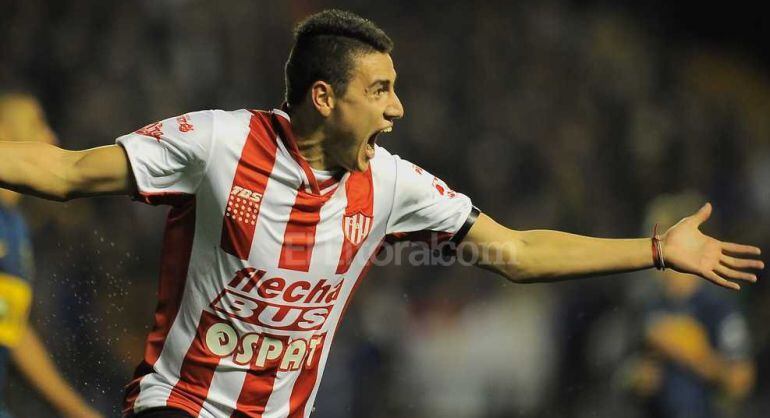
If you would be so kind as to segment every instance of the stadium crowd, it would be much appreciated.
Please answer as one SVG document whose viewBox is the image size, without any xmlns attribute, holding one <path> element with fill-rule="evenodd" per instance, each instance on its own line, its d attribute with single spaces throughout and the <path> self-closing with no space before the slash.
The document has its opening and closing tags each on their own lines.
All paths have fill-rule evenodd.
<svg viewBox="0 0 770 418">
<path fill-rule="evenodd" d="M 734 240 L 770 247 L 770 75 L 751 55 L 686 39 L 667 39 L 631 13 L 596 6 L 580 8 L 565 2 L 462 2 L 446 8 L 414 2 L 310 1 L 275 2 L 166 0 L 127 2 L 25 0 L 11 2 L 0 17 L 0 88 L 29 90 L 39 97 L 64 148 L 78 149 L 105 144 L 152 121 L 198 109 L 273 108 L 282 103 L 283 65 L 291 42 L 291 25 L 306 14 L 328 7 L 349 8 L 376 21 L 395 40 L 394 61 L 399 74 L 397 88 L 407 115 L 380 144 L 434 173 L 473 199 L 475 205 L 507 225 L 521 229 L 550 228 L 603 237 L 649 236 L 645 210 L 660 195 L 691 191 L 707 197 L 717 209 L 707 229 Z M 388 266 L 377 268 L 360 288 L 337 337 L 316 405 L 315 417 L 565 417 L 644 416 L 638 400 L 628 391 L 624 372 L 637 343 L 638 309 L 649 295 L 652 272 L 552 285 L 514 285 L 476 269 L 434 266 Z M 144 337 L 151 323 L 165 210 L 110 197 L 57 204 L 28 198 L 22 204 L 33 231 L 37 264 L 32 319 L 58 365 L 83 395 L 109 416 L 117 416 L 123 387 L 141 357 Z M 741 307 L 749 324 L 752 357 L 756 360 L 756 385 L 744 401 L 719 403 L 725 416 L 760 417 L 770 406 L 770 329 L 769 285 L 762 280 L 736 294 L 709 285 L 709 289 Z M 48 406 L 32 400 L 19 379 L 9 379 L 8 408 L 45 416 Z"/>
</svg>

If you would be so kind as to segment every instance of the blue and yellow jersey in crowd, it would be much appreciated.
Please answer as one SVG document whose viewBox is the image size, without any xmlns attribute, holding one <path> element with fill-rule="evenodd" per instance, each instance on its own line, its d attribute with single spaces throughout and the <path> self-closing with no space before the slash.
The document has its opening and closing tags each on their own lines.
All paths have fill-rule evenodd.
<svg viewBox="0 0 770 418">
<path fill-rule="evenodd" d="M 711 347 L 725 360 L 732 361 L 751 360 L 751 343 L 747 322 L 734 297 L 712 287 L 702 286 L 692 295 L 685 300 L 675 300 L 662 298 L 651 302 L 646 312 L 647 322 L 652 323 L 663 315 L 683 315 L 696 321 L 705 331 Z M 718 412 L 715 408 L 715 386 L 692 372 L 686 367 L 668 361 L 663 368 L 662 387 L 647 406 L 649 415 L 662 418 L 690 417 L 711 418 L 718 416 Z"/>
<path fill-rule="evenodd" d="M 31 278 L 33 265 L 30 242 L 26 225 L 19 211 L 5 206 L 0 201 L 0 390 L 4 388 L 9 358 L 9 348 L 18 343 L 26 327 L 32 296 Z"/>
</svg>

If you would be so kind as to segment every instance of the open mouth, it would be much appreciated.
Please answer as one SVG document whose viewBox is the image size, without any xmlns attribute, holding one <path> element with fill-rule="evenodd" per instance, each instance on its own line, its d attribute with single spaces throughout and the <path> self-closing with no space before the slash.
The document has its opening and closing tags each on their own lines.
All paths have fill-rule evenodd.
<svg viewBox="0 0 770 418">
<path fill-rule="evenodd" d="M 375 154 L 375 147 L 378 135 L 381 133 L 389 133 L 393 130 L 392 126 L 380 130 L 376 132 L 370 136 L 367 142 L 366 149 L 366 154 L 369 159 L 373 158 Z"/>
</svg>

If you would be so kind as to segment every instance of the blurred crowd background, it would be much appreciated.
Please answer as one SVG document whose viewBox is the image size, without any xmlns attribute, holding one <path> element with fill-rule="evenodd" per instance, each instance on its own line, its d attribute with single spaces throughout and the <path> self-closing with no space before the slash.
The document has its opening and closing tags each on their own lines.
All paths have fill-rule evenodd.
<svg viewBox="0 0 770 418">
<path fill-rule="evenodd" d="M 747 34 L 758 13 L 749 9 L 711 20 L 723 24 L 718 32 L 701 32 L 676 19 L 689 13 L 604 2 L 527 1 L 509 2 L 322 1 L 148 0 L 131 2 L 3 0 L 0 16 L 0 88 L 31 91 L 39 97 L 63 148 L 78 149 L 112 143 L 116 137 L 159 119 L 199 109 L 273 108 L 283 101 L 283 65 L 290 47 L 292 25 L 307 14 L 329 7 L 345 8 L 373 19 L 393 38 L 398 92 L 407 114 L 380 143 L 446 180 L 454 189 L 469 195 L 482 211 L 515 229 L 556 229 L 602 237 L 649 236 L 645 215 L 650 202 L 662 195 L 691 190 L 714 203 L 716 211 L 704 231 L 770 249 L 770 77 L 767 51 Z M 644 304 L 655 273 L 597 278 L 561 284 L 514 285 L 476 268 L 387 266 L 374 270 L 359 290 L 336 338 L 313 417 L 582 417 L 643 416 L 622 375 L 639 339 L 638 307 Z M 118 196 L 56 204 L 27 197 L 22 206 L 33 229 L 36 258 L 35 293 L 32 320 L 68 379 L 105 414 L 117 417 L 123 388 L 141 358 L 144 337 L 151 327 L 165 208 L 149 207 Z M 733 416 L 764 417 L 770 409 L 770 330 L 770 284 L 761 281 L 738 293 L 708 288 L 741 308 L 749 324 L 757 382 L 742 406 L 725 409 Z M 50 410 L 20 379 L 11 376 L 6 403 L 21 416 L 49 416 Z"/>
</svg>

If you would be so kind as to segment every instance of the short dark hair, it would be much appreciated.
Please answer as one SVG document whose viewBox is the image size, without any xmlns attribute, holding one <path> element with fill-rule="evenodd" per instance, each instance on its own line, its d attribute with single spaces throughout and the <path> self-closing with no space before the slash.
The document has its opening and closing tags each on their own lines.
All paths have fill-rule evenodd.
<svg viewBox="0 0 770 418">
<path fill-rule="evenodd" d="M 290 107 L 301 104 L 313 83 L 319 80 L 327 81 L 339 95 L 345 92 L 351 75 L 354 57 L 362 54 L 375 52 L 390 53 L 393 48 L 393 42 L 384 31 L 371 21 L 350 12 L 333 9 L 329 9 L 308 17 L 296 25 L 294 32 L 294 43 L 285 66 L 285 79 L 286 87 L 285 98 Z"/>
</svg>

